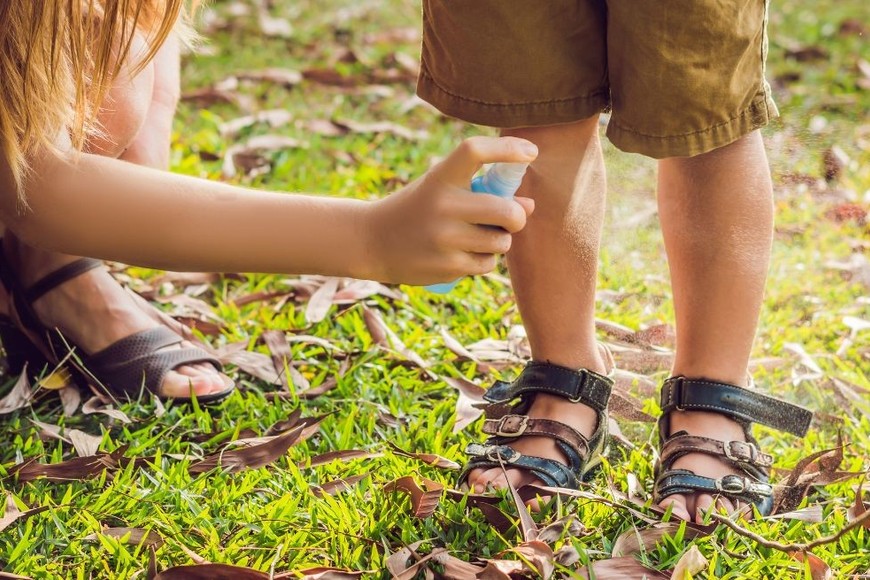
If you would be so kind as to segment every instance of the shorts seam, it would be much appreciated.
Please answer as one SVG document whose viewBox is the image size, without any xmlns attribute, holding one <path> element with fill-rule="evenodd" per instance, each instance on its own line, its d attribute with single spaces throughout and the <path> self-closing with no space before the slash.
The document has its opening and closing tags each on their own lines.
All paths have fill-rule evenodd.
<svg viewBox="0 0 870 580">
<path fill-rule="evenodd" d="M 615 118 L 610 121 L 618 130 L 633 134 L 641 137 L 661 139 L 670 139 L 693 136 L 712 131 L 724 126 L 730 125 L 739 120 L 748 116 L 754 116 L 760 105 L 760 101 L 766 104 L 766 98 L 762 91 L 762 94 L 755 97 L 748 107 L 740 112 L 735 116 L 723 122 L 690 132 L 676 134 L 662 135 L 648 134 L 628 127 L 620 123 Z"/>
<path fill-rule="evenodd" d="M 583 95 L 554 99 L 535 101 L 512 102 L 508 103 L 491 102 L 483 100 L 470 98 L 456 93 L 444 87 L 431 75 L 421 70 L 420 78 L 429 81 L 436 89 L 453 98 L 472 103 L 493 107 L 519 107 L 533 105 L 543 105 L 593 99 L 608 94 L 609 89 L 602 88 L 590 93 Z"/>
</svg>

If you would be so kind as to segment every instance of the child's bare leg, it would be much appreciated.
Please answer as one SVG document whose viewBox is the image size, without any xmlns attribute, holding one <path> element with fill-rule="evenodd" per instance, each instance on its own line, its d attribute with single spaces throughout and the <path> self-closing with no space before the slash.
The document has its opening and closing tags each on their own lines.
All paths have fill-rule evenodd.
<svg viewBox="0 0 870 580">
<path fill-rule="evenodd" d="M 671 273 L 676 314 L 677 351 L 673 374 L 694 378 L 704 378 L 742 386 L 746 385 L 748 363 L 757 325 L 769 263 L 773 227 L 770 173 L 760 133 L 756 131 L 727 146 L 696 157 L 663 159 L 659 164 L 658 204 Z M 723 440 L 745 440 L 742 426 L 721 414 L 697 412 L 674 412 L 671 416 L 671 434 L 683 430 L 691 434 Z M 716 478 L 736 471 L 717 458 L 702 454 L 688 454 L 675 461 L 673 469 L 686 468 L 700 475 Z M 674 515 L 688 520 L 711 507 L 713 499 L 710 495 L 672 495 L 661 502 L 662 507 L 672 504 Z M 721 500 L 726 509 L 734 509 L 727 500 Z"/>
<path fill-rule="evenodd" d="M 596 344 L 594 322 L 594 301 L 599 243 L 604 210 L 605 176 L 596 116 L 573 124 L 503 131 L 535 142 L 540 154 L 527 173 L 519 194 L 536 199 L 536 210 L 521 233 L 516 235 L 508 259 L 512 282 L 535 360 L 545 361 L 572 368 L 585 368 L 601 373 L 607 372 Z M 596 412 L 587 406 L 544 394 L 537 394 L 528 414 L 532 417 L 552 419 L 570 425 L 586 436 L 592 435 L 597 425 Z M 520 437 L 510 446 L 523 453 L 565 461 L 552 438 Z M 506 484 L 501 469 L 478 469 L 469 473 L 468 484 L 479 491 L 489 485 L 500 487 Z M 507 473 L 514 487 L 534 482 L 537 478 L 528 471 L 510 468 Z"/>
</svg>

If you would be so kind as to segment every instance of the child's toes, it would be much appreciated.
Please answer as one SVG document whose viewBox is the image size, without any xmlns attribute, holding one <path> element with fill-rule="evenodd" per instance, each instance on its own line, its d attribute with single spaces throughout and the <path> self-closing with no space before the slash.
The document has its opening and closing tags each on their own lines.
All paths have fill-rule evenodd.
<svg viewBox="0 0 870 580">
<path fill-rule="evenodd" d="M 680 494 L 676 494 L 667 497 L 658 504 L 663 509 L 667 509 L 671 507 L 672 516 L 680 520 L 691 521 L 691 517 L 688 507 L 688 498 L 684 495 Z"/>
</svg>

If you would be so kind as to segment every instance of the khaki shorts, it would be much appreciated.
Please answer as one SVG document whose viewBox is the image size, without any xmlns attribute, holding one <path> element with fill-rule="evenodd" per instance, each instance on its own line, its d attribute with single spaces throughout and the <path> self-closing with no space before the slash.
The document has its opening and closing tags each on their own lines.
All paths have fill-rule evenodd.
<svg viewBox="0 0 870 580">
<path fill-rule="evenodd" d="M 612 115 L 606 132 L 618 148 L 656 158 L 697 155 L 723 146 L 764 125 L 777 114 L 764 73 L 767 48 L 767 0 L 424 0 L 424 34 L 418 94 L 443 112 L 468 122 L 504 128 L 550 125 L 578 121 L 611 108 Z"/>
</svg>

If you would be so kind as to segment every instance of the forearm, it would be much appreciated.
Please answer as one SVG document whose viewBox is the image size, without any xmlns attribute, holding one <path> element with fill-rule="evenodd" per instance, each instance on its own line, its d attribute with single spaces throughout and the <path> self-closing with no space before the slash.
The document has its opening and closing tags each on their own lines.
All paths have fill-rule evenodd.
<svg viewBox="0 0 870 580">
<path fill-rule="evenodd" d="M 32 244 L 57 251 L 170 270 L 306 273 L 371 277 L 374 273 L 367 255 L 365 218 L 369 203 L 361 201 L 263 192 L 139 167 L 121 161 L 85 154 L 74 165 L 54 161 L 28 191 L 29 211 L 13 216 L 7 207 L 7 225 Z"/>
</svg>

